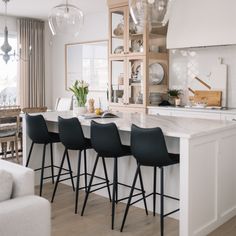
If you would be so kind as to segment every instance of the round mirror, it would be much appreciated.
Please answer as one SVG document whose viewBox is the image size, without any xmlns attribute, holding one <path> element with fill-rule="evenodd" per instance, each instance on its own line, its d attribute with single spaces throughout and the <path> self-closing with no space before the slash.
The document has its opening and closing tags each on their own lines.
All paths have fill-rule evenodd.
<svg viewBox="0 0 236 236">
<path fill-rule="evenodd" d="M 159 63 L 154 63 L 149 66 L 149 78 L 150 84 L 154 85 L 158 85 L 159 84 L 163 81 L 165 73 L 164 70 L 163 66 Z"/>
</svg>

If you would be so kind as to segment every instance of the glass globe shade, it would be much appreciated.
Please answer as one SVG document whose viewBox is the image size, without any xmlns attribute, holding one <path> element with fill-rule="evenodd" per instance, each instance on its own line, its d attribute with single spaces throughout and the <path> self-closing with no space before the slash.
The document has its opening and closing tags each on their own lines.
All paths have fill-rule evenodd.
<svg viewBox="0 0 236 236">
<path fill-rule="evenodd" d="M 73 5 L 69 4 L 62 4 L 53 8 L 49 17 L 49 26 L 53 35 L 59 35 L 64 34 L 64 35 L 68 34 L 76 36 L 78 35 L 80 28 L 83 23 L 83 13 L 80 9 Z"/>
<path fill-rule="evenodd" d="M 161 27 L 165 25 L 168 21 L 170 4 L 171 0 L 129 0 L 129 3 L 130 13 L 133 19 L 134 23 L 138 25 L 143 26 L 148 23 L 150 27 Z"/>
</svg>

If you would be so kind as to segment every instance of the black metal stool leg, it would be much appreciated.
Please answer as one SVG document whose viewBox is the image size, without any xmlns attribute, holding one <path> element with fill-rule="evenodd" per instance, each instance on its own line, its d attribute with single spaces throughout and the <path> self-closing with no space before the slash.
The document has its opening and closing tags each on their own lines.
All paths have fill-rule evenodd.
<svg viewBox="0 0 236 236">
<path fill-rule="evenodd" d="M 143 198 L 144 205 L 145 209 L 146 215 L 148 215 L 148 212 L 146 200 L 144 189 L 143 181 L 141 172 L 141 168 L 139 168 L 140 172 L 139 170 L 139 176 L 141 189 Z"/>
<path fill-rule="evenodd" d="M 31 155 L 34 144 L 34 142 L 32 142 L 31 145 L 30 149 L 27 160 L 26 165 L 26 167 L 28 167 Z"/>
<path fill-rule="evenodd" d="M 111 226 L 112 230 L 114 229 L 114 225 L 115 213 L 115 206 L 116 200 L 117 184 L 117 158 L 114 158 L 114 162 L 113 177 L 113 186 L 112 201 L 112 222 Z"/>
<path fill-rule="evenodd" d="M 54 185 L 54 167 L 53 152 L 53 147 L 51 142 L 50 144 L 50 148 L 51 162 L 51 168 L 52 182 Z"/>
<path fill-rule="evenodd" d="M 44 175 L 44 171 L 45 159 L 46 145 L 45 143 L 43 149 L 42 165 L 41 173 L 40 188 L 40 196 L 42 196 L 43 181 Z"/>
<path fill-rule="evenodd" d="M 75 214 L 77 214 L 78 204 L 79 194 L 80 174 L 81 159 L 81 155 L 82 151 L 79 151 L 78 163 L 77 172 L 77 177 L 76 192 L 76 197 L 75 210 Z"/>
<path fill-rule="evenodd" d="M 122 232 L 124 227 L 127 216 L 129 209 L 133 194 L 137 179 L 138 175 L 138 174 L 140 171 L 140 164 L 138 164 L 134 178 L 130 193 L 128 201 L 126 206 L 125 213 L 123 218 L 122 225 L 120 231 Z"/>
<path fill-rule="evenodd" d="M 86 149 L 84 151 L 84 171 L 85 185 L 85 191 L 87 192 L 88 185 L 87 182 L 87 162 Z"/>
<path fill-rule="evenodd" d="M 91 176 L 89 184 L 87 193 L 86 194 L 82 210 L 81 215 L 82 217 L 84 213 L 84 212 L 87 202 L 88 198 L 91 188 L 92 183 L 95 173 L 99 157 L 98 155 L 97 155 L 94 166 Z"/>
<path fill-rule="evenodd" d="M 60 180 L 60 177 L 61 173 L 64 163 L 66 155 L 67 149 L 65 149 L 62 159 L 61 163 L 57 177 L 57 178 L 54 189 L 51 201 L 52 203 L 54 200 L 54 198 L 57 190 L 58 184 Z"/>
<path fill-rule="evenodd" d="M 116 158 L 117 159 L 116 168 L 116 174 L 117 178 L 116 185 L 116 196 L 115 194 L 116 198 L 116 205 L 118 202 L 118 183 L 117 185 L 118 179 L 118 159 Z"/>
<path fill-rule="evenodd" d="M 70 161 L 69 156 L 68 149 L 66 152 L 67 159 L 68 167 L 70 174 L 69 172 L 70 176 L 72 185 L 73 191 L 75 191 L 75 187 L 73 178 L 73 174 Z"/>
<path fill-rule="evenodd" d="M 105 160 L 105 159 L 103 156 L 102 159 L 104 170 L 105 178 L 106 180 L 108 193 L 110 202 L 112 201 L 111 196 L 110 188 L 109 185 L 109 181 L 107 171 Z"/>
<path fill-rule="evenodd" d="M 160 224 L 161 232 L 161 236 L 164 236 L 164 171 L 162 166 L 160 169 L 160 195 L 161 193 L 160 198 Z"/>
<path fill-rule="evenodd" d="M 153 216 L 157 215 L 156 214 L 156 172 L 157 168 L 155 166 L 154 168 L 154 172 L 153 179 L 154 177 L 153 182 Z"/>
</svg>

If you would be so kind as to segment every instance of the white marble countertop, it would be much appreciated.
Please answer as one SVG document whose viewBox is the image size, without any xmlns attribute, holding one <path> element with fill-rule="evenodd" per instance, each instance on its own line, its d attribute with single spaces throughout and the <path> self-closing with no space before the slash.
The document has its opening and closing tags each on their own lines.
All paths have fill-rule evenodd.
<svg viewBox="0 0 236 236">
<path fill-rule="evenodd" d="M 201 108 L 197 108 L 189 107 L 190 108 L 183 107 L 167 106 L 148 106 L 148 109 L 154 109 L 169 110 L 179 111 L 196 112 L 205 112 L 225 114 L 235 114 L 236 116 L 236 108 L 220 109 Z"/>
<path fill-rule="evenodd" d="M 194 137 L 222 131 L 231 129 L 236 127 L 236 122 L 215 120 L 211 120 L 190 118 L 177 117 L 167 116 L 158 116 L 142 114 L 121 113 L 117 113 L 120 118 L 116 118 L 94 119 L 98 122 L 103 123 L 115 122 L 119 130 L 124 131 L 131 131 L 131 125 L 135 124 L 141 127 L 146 128 L 160 127 L 163 131 L 166 136 L 181 138 L 190 138 Z M 42 114 L 47 121 L 57 122 L 58 116 L 65 118 L 69 118 L 73 117 L 73 111 L 67 111 L 65 112 L 47 112 Z M 81 124 L 85 126 L 90 126 L 91 119 L 80 119 Z"/>
</svg>

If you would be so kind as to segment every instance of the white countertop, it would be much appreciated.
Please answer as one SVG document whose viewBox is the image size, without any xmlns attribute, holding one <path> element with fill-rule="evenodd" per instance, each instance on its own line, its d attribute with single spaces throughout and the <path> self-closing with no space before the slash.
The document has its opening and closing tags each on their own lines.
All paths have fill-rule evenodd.
<svg viewBox="0 0 236 236">
<path fill-rule="evenodd" d="M 183 107 L 167 106 L 148 106 L 148 109 L 154 109 L 169 110 L 181 111 L 194 112 L 208 112 L 212 113 L 229 114 L 235 114 L 236 116 L 236 108 L 220 109 L 201 108 L 189 108 Z"/>
<path fill-rule="evenodd" d="M 103 123 L 115 122 L 119 130 L 124 131 L 131 131 L 131 125 L 135 124 L 141 127 L 146 128 L 160 127 L 163 131 L 166 136 L 181 138 L 182 137 L 187 138 L 191 138 L 196 136 L 200 136 L 211 133 L 218 132 L 231 129 L 236 127 L 236 122 L 215 120 L 211 120 L 190 118 L 177 117 L 165 116 L 158 116 L 142 114 L 121 113 L 117 113 L 119 118 L 94 119 L 98 122 Z M 46 121 L 57 122 L 58 116 L 65 118 L 69 118 L 73 117 L 73 111 L 67 111 L 65 112 L 47 112 L 42 114 Z M 81 124 L 85 126 L 90 126 L 91 119 L 80 119 Z"/>
</svg>

